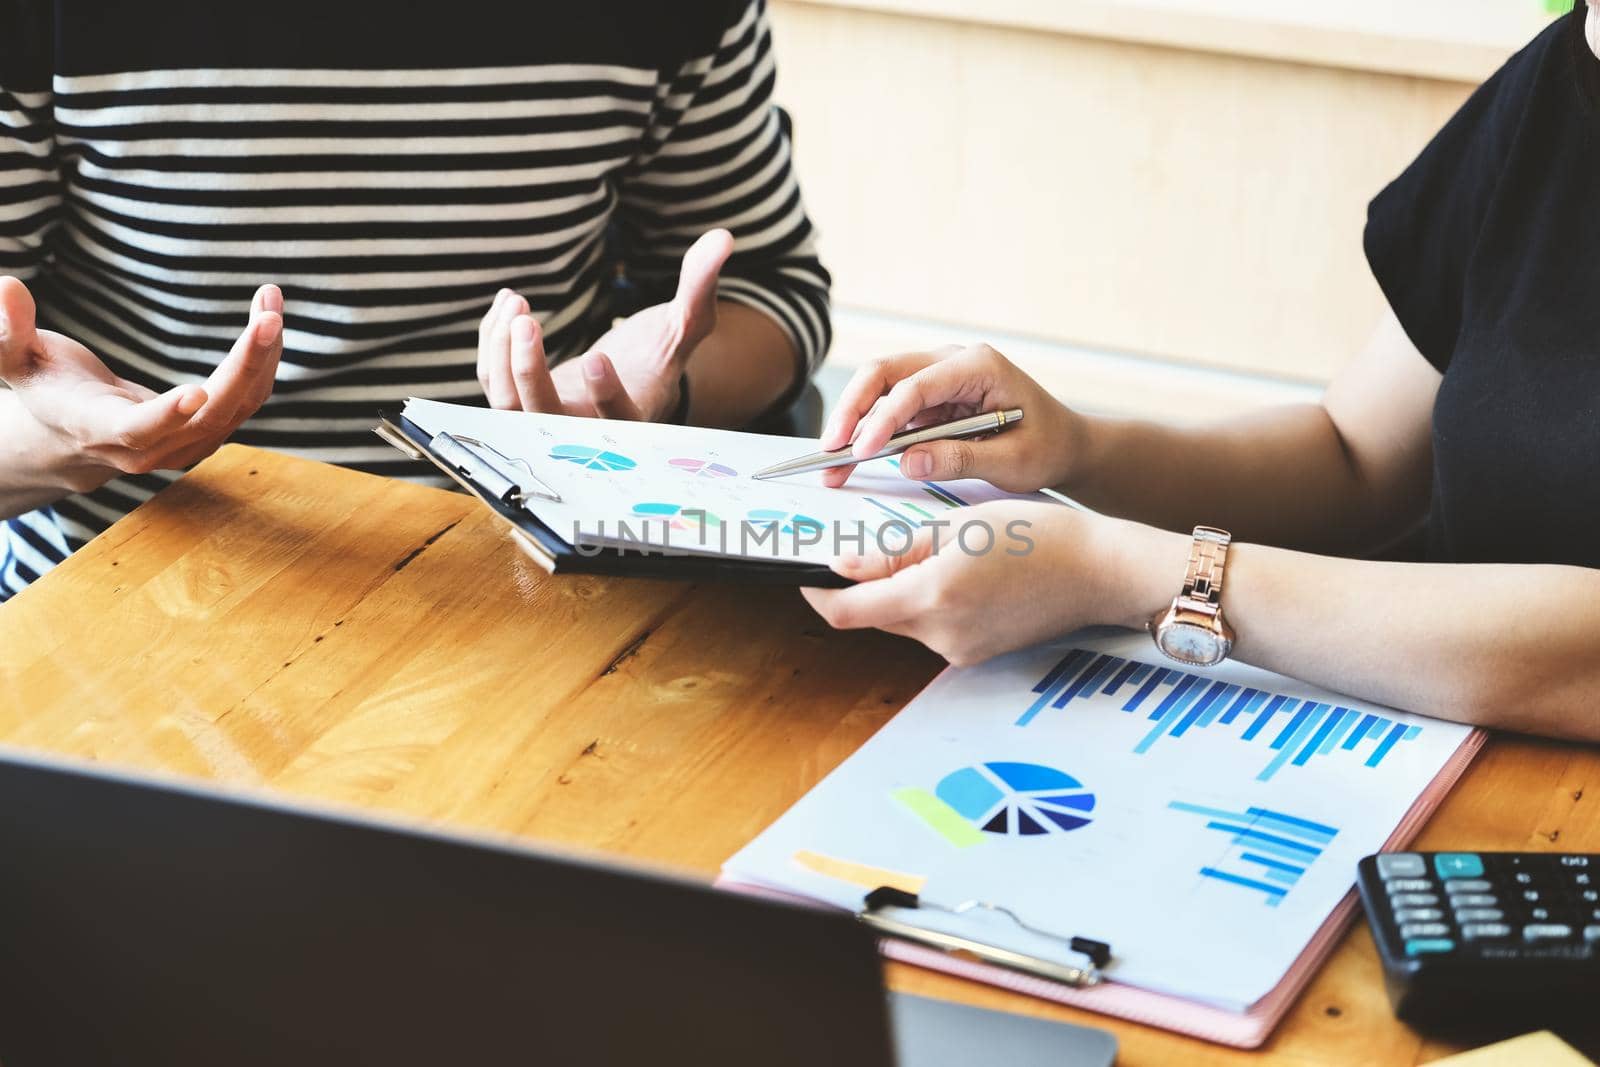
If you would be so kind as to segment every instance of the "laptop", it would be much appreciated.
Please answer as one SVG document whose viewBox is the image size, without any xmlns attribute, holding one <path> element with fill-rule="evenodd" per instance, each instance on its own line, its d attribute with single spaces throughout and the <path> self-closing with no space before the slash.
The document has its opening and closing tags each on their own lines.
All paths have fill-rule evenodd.
<svg viewBox="0 0 1600 1067">
<path fill-rule="evenodd" d="M 886 993 L 874 937 L 847 915 L 729 894 L 670 876 L 493 841 L 469 838 L 14 753 L 0 753 L 0 1062 L 9 1067 L 116 1064 L 174 1067 L 494 1065 L 498 1064 L 895 1067 L 1109 1067 L 1116 1044 L 1106 1032 Z"/>
</svg>

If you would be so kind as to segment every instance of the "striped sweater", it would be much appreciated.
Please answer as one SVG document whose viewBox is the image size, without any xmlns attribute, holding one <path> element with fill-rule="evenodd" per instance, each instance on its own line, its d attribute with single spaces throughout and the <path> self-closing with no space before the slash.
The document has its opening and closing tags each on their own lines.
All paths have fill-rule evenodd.
<svg viewBox="0 0 1600 1067">
<path fill-rule="evenodd" d="M 541 321 L 553 361 L 579 354 L 610 324 L 606 247 L 621 248 L 631 279 L 671 283 L 686 247 L 707 228 L 728 227 L 736 240 L 719 295 L 770 313 L 813 367 L 828 347 L 828 290 L 772 99 L 775 66 L 763 0 L 524 2 L 462 0 L 446 5 L 387 0 L 289 0 L 259 7 L 204 0 L 148 0 L 115 6 L 84 0 L 0 0 L 0 271 L 27 280 L 39 303 L 41 324 L 87 344 L 118 374 L 159 391 L 205 378 L 236 339 L 257 284 L 277 282 L 286 299 L 286 346 L 273 397 L 233 440 L 401 477 L 413 469 L 370 434 L 376 412 L 412 396 L 482 404 L 475 373 L 477 324 L 500 286 L 524 293 Z M 0 524 L 0 601 L 10 596 L 176 476 L 168 472 L 129 477 Z"/>
</svg>

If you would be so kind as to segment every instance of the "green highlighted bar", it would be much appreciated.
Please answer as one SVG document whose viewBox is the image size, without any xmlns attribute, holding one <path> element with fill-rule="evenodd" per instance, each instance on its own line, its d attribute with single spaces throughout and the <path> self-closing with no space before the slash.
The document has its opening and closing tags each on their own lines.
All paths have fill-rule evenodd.
<svg viewBox="0 0 1600 1067">
<path fill-rule="evenodd" d="M 904 787 L 893 791 L 892 797 L 943 837 L 956 848 L 965 848 L 982 843 L 985 839 L 983 833 L 972 826 L 970 822 L 931 792 L 911 787 Z"/>
</svg>

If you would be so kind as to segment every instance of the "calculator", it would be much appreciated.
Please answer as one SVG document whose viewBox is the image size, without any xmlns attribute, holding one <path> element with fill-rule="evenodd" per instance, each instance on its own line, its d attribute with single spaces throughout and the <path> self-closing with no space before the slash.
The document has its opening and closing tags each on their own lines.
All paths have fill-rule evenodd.
<svg viewBox="0 0 1600 1067">
<path fill-rule="evenodd" d="M 1505 1024 L 1547 1026 L 1595 1016 L 1600 1007 L 1600 855 L 1545 853 L 1445 853 L 1399 852 L 1366 857 L 1358 865 L 1358 887 L 1384 970 L 1389 996 L 1398 1017 L 1422 1026 L 1475 1028 Z"/>
</svg>

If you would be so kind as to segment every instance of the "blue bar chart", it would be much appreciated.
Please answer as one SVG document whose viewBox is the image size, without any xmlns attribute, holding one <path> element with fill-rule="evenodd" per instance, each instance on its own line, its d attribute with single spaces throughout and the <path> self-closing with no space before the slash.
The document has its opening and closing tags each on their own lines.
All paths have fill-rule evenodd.
<svg viewBox="0 0 1600 1067">
<path fill-rule="evenodd" d="M 912 501 L 891 501 L 886 503 L 874 497 L 863 497 L 867 503 L 886 515 L 892 520 L 908 524 L 914 527 L 919 526 L 926 522 L 936 519 L 936 515 Z"/>
<path fill-rule="evenodd" d="M 1064 711 L 1078 701 L 1098 700 L 1131 715 L 1143 714 L 1150 727 L 1133 750 L 1145 755 L 1159 743 L 1182 739 L 1192 731 L 1214 728 L 1232 732 L 1239 742 L 1261 744 L 1266 761 L 1256 779 L 1267 782 L 1286 767 L 1301 767 L 1318 758 L 1331 756 L 1360 761 L 1366 768 L 1378 768 L 1397 745 L 1420 737 L 1421 729 L 1378 714 L 1209 679 L 1198 674 L 1110 655 L 1075 649 L 1067 652 L 1033 688 L 1034 700 L 1015 723 L 1026 728 L 1047 711 Z"/>
<path fill-rule="evenodd" d="M 1261 895 L 1265 904 L 1276 908 L 1338 832 L 1338 828 L 1260 807 L 1248 807 L 1242 814 L 1173 800 L 1167 808 L 1203 818 L 1205 828 L 1226 835 L 1229 846 L 1225 860 L 1199 868 L 1200 877 Z"/>
</svg>

